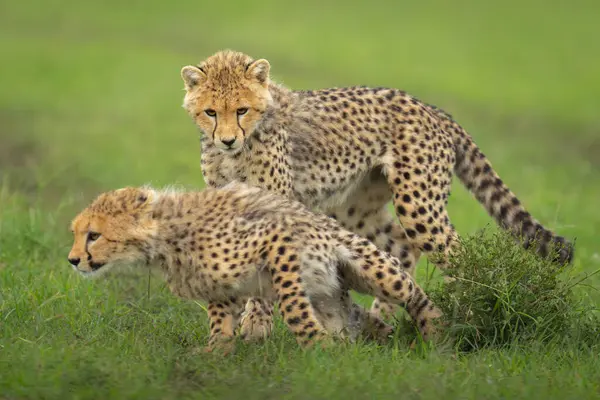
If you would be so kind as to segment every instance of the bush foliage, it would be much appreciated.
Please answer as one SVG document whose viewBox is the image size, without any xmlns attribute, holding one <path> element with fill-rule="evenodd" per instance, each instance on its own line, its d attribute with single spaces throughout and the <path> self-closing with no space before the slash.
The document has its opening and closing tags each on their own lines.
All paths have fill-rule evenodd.
<svg viewBox="0 0 600 400">
<path fill-rule="evenodd" d="M 597 316 L 591 306 L 585 302 L 581 292 L 575 292 L 576 288 L 583 287 L 586 279 L 597 272 L 583 276 L 577 276 L 569 265 L 559 266 L 516 244 L 514 238 L 505 232 L 485 229 L 476 234 L 462 238 L 460 247 L 453 255 L 450 261 L 452 267 L 446 275 L 450 278 L 448 283 L 438 284 L 430 292 L 430 296 L 445 313 L 446 327 L 449 337 L 460 351 L 469 351 L 487 347 L 502 347 L 519 342 L 535 341 L 578 340 L 584 343 L 594 340 L 600 330 Z"/>
</svg>

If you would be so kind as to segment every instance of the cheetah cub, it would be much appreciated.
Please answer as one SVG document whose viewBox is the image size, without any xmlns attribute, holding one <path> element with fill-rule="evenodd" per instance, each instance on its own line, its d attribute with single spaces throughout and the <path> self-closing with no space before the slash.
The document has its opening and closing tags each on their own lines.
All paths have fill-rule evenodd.
<svg viewBox="0 0 600 400">
<path fill-rule="evenodd" d="M 244 315 L 247 298 L 254 296 L 278 302 L 283 319 L 301 345 L 307 346 L 336 334 L 343 336 L 354 307 L 347 293 L 352 289 L 405 307 L 426 341 L 436 330 L 434 321 L 442 315 L 409 274 L 402 269 L 399 260 L 377 249 L 374 244 L 342 228 L 330 217 L 311 213 L 300 203 L 261 189 L 234 182 L 222 188 L 193 192 L 153 189 L 148 187 L 120 189 L 102 194 L 72 221 L 74 242 L 68 257 L 69 263 L 84 276 L 93 276 L 123 264 L 156 265 L 162 270 L 170 290 L 179 297 L 207 301 L 210 321 L 209 349 L 232 346 L 235 329 Z"/>
<path fill-rule="evenodd" d="M 220 187 L 234 180 L 239 180 L 294 198 L 314 210 L 319 210 L 337 219 L 343 227 L 369 239 L 381 249 L 400 259 L 403 267 L 411 274 L 423 252 L 441 268 L 447 268 L 449 256 L 457 244 L 457 235 L 446 210 L 454 172 L 500 225 L 523 239 L 523 244 L 530 247 L 536 238 L 536 250 L 543 256 L 553 255 L 553 247 L 560 247 L 554 261 L 561 264 L 571 262 L 574 247 L 564 238 L 547 229 L 532 216 L 498 175 L 470 135 L 448 114 L 400 90 L 392 88 L 346 87 L 303 91 L 295 91 L 270 80 L 270 63 L 264 59 L 255 59 L 242 53 L 227 50 L 218 52 L 195 66 L 186 66 L 180 71 L 185 86 L 184 107 L 201 131 L 201 166 L 205 181 L 210 187 Z M 398 221 L 388 212 L 387 205 L 391 200 Z M 380 302 L 375 300 L 372 311 L 378 314 Z"/>
</svg>

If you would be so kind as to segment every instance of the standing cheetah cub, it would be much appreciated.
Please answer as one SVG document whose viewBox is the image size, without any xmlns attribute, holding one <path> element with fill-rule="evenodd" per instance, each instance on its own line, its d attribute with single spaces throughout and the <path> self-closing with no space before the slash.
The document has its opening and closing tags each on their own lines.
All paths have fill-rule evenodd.
<svg viewBox="0 0 600 400">
<path fill-rule="evenodd" d="M 429 339 L 435 329 L 433 321 L 442 315 L 396 259 L 377 249 L 374 244 L 342 228 L 332 218 L 311 213 L 300 203 L 258 188 L 234 182 L 220 189 L 210 189 L 200 192 L 161 191 L 148 188 L 126 188 L 102 194 L 72 221 L 74 242 L 68 257 L 70 264 L 83 275 L 92 276 L 122 264 L 159 265 L 172 292 L 180 297 L 208 301 L 210 324 L 209 349 L 230 345 L 249 296 L 279 301 L 283 319 L 301 345 L 309 345 L 326 337 L 328 333 L 341 334 L 348 325 L 352 307 L 348 293 L 350 289 L 377 296 L 395 304 L 403 305 L 416 323 L 424 339 Z"/>
<path fill-rule="evenodd" d="M 337 219 L 342 226 L 370 240 L 383 250 L 400 259 L 403 266 L 411 275 L 422 251 L 429 255 L 437 253 L 434 261 L 442 268 L 446 268 L 449 254 L 458 242 L 446 208 L 454 172 L 501 226 L 524 238 L 523 243 L 528 247 L 537 236 L 537 251 L 545 257 L 554 246 L 561 247 L 555 260 L 561 264 L 572 260 L 573 246 L 541 225 L 526 209 L 493 169 L 491 164 L 465 130 L 447 114 L 397 89 L 359 87 L 333 88 L 310 91 L 293 91 L 269 80 L 270 63 L 263 59 L 256 60 L 245 54 L 226 50 L 219 52 L 195 66 L 186 66 L 180 71 L 186 88 L 183 106 L 203 133 L 201 165 L 205 180 L 210 187 L 220 187 L 234 180 L 240 180 L 294 198 L 314 210 L 319 210 Z M 388 212 L 386 204 L 392 200 L 399 223 Z M 373 311 L 378 312 L 379 301 L 374 301 Z"/>
</svg>

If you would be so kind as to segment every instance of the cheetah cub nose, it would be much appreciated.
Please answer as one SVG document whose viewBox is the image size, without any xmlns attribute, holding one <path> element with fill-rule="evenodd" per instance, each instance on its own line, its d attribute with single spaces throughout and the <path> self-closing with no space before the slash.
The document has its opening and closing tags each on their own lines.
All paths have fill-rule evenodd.
<svg viewBox="0 0 600 400">
<path fill-rule="evenodd" d="M 227 139 L 229 140 L 222 139 L 221 142 L 227 146 L 230 147 L 235 143 L 236 139 L 234 138 L 232 139 Z"/>
<path fill-rule="evenodd" d="M 68 260 L 71 265 L 75 267 L 79 264 L 80 260 L 80 258 L 69 258 Z"/>
</svg>

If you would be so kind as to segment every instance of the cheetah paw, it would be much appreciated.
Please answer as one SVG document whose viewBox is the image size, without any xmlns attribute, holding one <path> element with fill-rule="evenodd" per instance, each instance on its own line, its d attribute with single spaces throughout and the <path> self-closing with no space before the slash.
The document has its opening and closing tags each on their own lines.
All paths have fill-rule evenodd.
<svg viewBox="0 0 600 400">
<path fill-rule="evenodd" d="M 386 324 L 385 325 L 379 328 L 369 336 L 374 340 L 381 345 L 383 345 L 389 342 L 391 338 L 394 334 L 395 330 L 393 326 Z"/>
<path fill-rule="evenodd" d="M 344 339 L 343 339 L 339 337 L 326 334 L 318 340 L 318 346 L 322 349 L 328 349 L 338 345 L 344 342 Z"/>
<path fill-rule="evenodd" d="M 208 354 L 212 353 L 220 355 L 225 356 L 235 353 L 235 340 L 231 339 L 229 340 L 225 340 L 219 341 L 212 343 L 210 343 L 206 346 L 202 348 L 198 348 L 194 349 L 193 354 Z"/>
<path fill-rule="evenodd" d="M 271 333 L 273 329 L 273 320 L 244 312 L 242 315 L 240 322 L 240 328 L 239 335 L 246 341 L 258 341 L 266 339 Z"/>
</svg>

